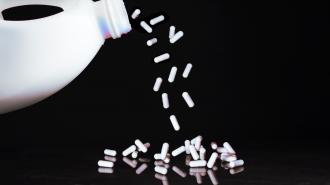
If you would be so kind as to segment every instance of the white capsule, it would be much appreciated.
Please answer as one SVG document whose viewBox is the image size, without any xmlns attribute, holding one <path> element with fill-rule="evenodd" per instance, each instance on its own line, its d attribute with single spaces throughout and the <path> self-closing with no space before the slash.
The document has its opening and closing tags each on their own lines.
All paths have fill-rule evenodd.
<svg viewBox="0 0 330 185">
<path fill-rule="evenodd" d="M 135 150 L 136 152 L 136 146 L 135 145 L 131 145 L 131 146 L 127 148 L 127 149 L 122 152 L 123 157 L 124 156 L 127 156 L 134 152 Z"/>
<path fill-rule="evenodd" d="M 108 155 L 104 156 L 104 160 L 114 162 L 116 162 L 116 157 L 106 156 Z"/>
<path fill-rule="evenodd" d="M 147 41 L 147 46 L 149 46 L 149 47 L 157 43 L 158 42 L 157 38 L 153 38 Z"/>
<path fill-rule="evenodd" d="M 153 89 L 155 92 L 158 92 L 162 83 L 163 79 L 162 81 L 162 78 L 158 77 L 155 82 Z"/>
<path fill-rule="evenodd" d="M 230 167 L 228 168 L 233 168 L 237 167 L 242 166 L 244 165 L 244 161 L 242 160 L 237 160 L 235 161 L 229 162 L 228 166 Z"/>
<path fill-rule="evenodd" d="M 135 144 L 138 148 L 140 150 L 144 153 L 148 152 L 147 151 L 147 149 L 143 143 L 138 139 L 136 139 L 135 142 Z"/>
<path fill-rule="evenodd" d="M 223 147 L 219 147 L 216 149 L 218 153 L 228 153 L 228 151 Z"/>
<path fill-rule="evenodd" d="M 199 158 L 199 156 L 194 146 L 192 145 L 190 145 L 189 148 L 191 155 L 194 160 L 198 160 Z"/>
<path fill-rule="evenodd" d="M 135 159 L 138 157 L 138 152 L 136 151 L 134 151 L 131 155 L 132 158 Z"/>
<path fill-rule="evenodd" d="M 170 39 L 170 43 L 174 44 L 175 43 L 184 36 L 184 33 L 181 31 L 178 32 Z"/>
<path fill-rule="evenodd" d="M 189 75 L 193 66 L 191 63 L 188 63 L 186 66 L 184 71 L 182 75 L 184 78 L 188 78 Z"/>
<path fill-rule="evenodd" d="M 170 157 L 167 156 L 164 160 L 164 161 L 166 164 L 170 163 Z"/>
<path fill-rule="evenodd" d="M 205 160 L 206 149 L 203 147 L 201 147 L 199 151 L 200 158 L 201 160 Z"/>
<path fill-rule="evenodd" d="M 212 149 L 215 150 L 217 150 L 218 146 L 216 142 L 211 142 L 211 144 L 210 144 Z"/>
<path fill-rule="evenodd" d="M 112 168 L 114 165 L 114 163 L 110 161 L 99 160 L 98 162 L 98 166 L 101 167 Z"/>
<path fill-rule="evenodd" d="M 188 92 L 183 92 L 182 96 L 186 102 L 189 107 L 191 108 L 195 106 L 195 105 Z"/>
<path fill-rule="evenodd" d="M 117 155 L 117 152 L 115 150 L 105 149 L 104 152 L 105 155 L 112 156 L 113 157 Z"/>
<path fill-rule="evenodd" d="M 184 151 L 185 153 L 186 148 L 185 150 L 185 146 L 180 146 L 180 147 L 176 149 L 173 151 L 172 152 L 172 156 L 175 157 L 183 153 Z"/>
<path fill-rule="evenodd" d="M 107 168 L 102 167 L 98 168 L 98 173 L 111 174 L 113 173 L 113 169 L 111 168 Z"/>
<path fill-rule="evenodd" d="M 143 29 L 149 33 L 152 33 L 153 30 L 152 29 L 145 21 L 141 21 L 140 25 Z"/>
<path fill-rule="evenodd" d="M 156 153 L 155 155 L 154 153 L 154 159 L 157 160 L 161 160 L 161 154 L 160 153 Z"/>
<path fill-rule="evenodd" d="M 235 154 L 236 154 L 236 153 L 232 147 L 228 142 L 225 142 L 223 145 L 223 147 L 229 152 L 227 153 Z"/>
<path fill-rule="evenodd" d="M 166 175 L 168 171 L 165 167 L 157 166 L 156 165 L 154 169 L 155 171 L 156 172 L 160 174 L 165 175 Z"/>
<path fill-rule="evenodd" d="M 189 140 L 185 140 L 184 145 L 185 143 L 185 146 L 186 154 L 190 154 L 190 148 L 189 150 L 190 142 Z"/>
<path fill-rule="evenodd" d="M 228 162 L 236 161 L 237 159 L 238 158 L 234 155 L 229 155 L 231 156 L 221 156 L 221 160 Z"/>
<path fill-rule="evenodd" d="M 202 137 L 203 136 L 199 135 L 197 136 L 191 140 L 191 144 L 193 144 L 194 145 L 197 139 L 197 138 L 201 137 L 202 139 Z"/>
<path fill-rule="evenodd" d="M 175 131 L 179 131 L 180 130 L 180 126 L 177 119 L 175 115 L 171 115 L 170 118 L 170 120 Z"/>
<path fill-rule="evenodd" d="M 173 38 L 175 34 L 175 28 L 176 30 L 175 26 L 170 26 L 169 35 L 169 39 Z"/>
<path fill-rule="evenodd" d="M 164 61 L 170 59 L 170 54 L 169 53 L 165 53 L 161 55 L 154 58 L 154 62 L 157 63 L 163 62 Z"/>
<path fill-rule="evenodd" d="M 148 165 L 144 163 L 145 164 L 143 164 L 136 169 L 136 174 L 140 175 L 138 174 L 140 174 L 147 169 Z"/>
<path fill-rule="evenodd" d="M 169 149 L 169 144 L 167 143 L 163 143 L 160 155 L 161 159 L 161 160 L 165 160 L 166 157 L 168 153 Z"/>
<path fill-rule="evenodd" d="M 186 173 L 181 170 L 181 169 L 176 166 L 173 166 L 172 169 L 173 171 L 183 178 L 184 178 L 188 175 Z"/>
<path fill-rule="evenodd" d="M 175 67 L 172 67 L 168 78 L 168 82 L 173 83 L 175 79 L 177 71 L 177 67 L 173 66 Z"/>
<path fill-rule="evenodd" d="M 141 11 L 140 9 L 137 9 L 132 13 L 131 18 L 134 19 L 135 19 L 140 15 Z"/>
<path fill-rule="evenodd" d="M 162 96 L 162 101 L 163 107 L 164 109 L 168 109 L 170 107 L 169 102 L 168 94 L 167 93 L 163 93 Z"/>
<path fill-rule="evenodd" d="M 207 166 L 209 168 L 213 168 L 214 165 L 218 156 L 218 153 L 215 152 L 214 151 L 208 161 Z"/>
<path fill-rule="evenodd" d="M 150 143 L 144 143 L 144 146 L 148 149 L 150 147 Z M 138 148 L 138 152 L 141 152 L 142 150 Z"/>
<path fill-rule="evenodd" d="M 189 164 L 190 167 L 205 167 L 207 163 L 205 160 L 196 160 L 194 161 L 190 161 Z"/>
<path fill-rule="evenodd" d="M 201 145 L 202 137 L 197 137 L 194 145 L 195 145 L 196 150 L 199 151 L 201 147 Z"/>
<path fill-rule="evenodd" d="M 150 25 L 155 25 L 165 20 L 165 17 L 163 15 L 159 15 L 161 16 L 158 16 L 150 20 Z"/>
<path fill-rule="evenodd" d="M 219 183 L 217 179 L 217 178 L 212 170 L 208 170 L 207 172 L 210 179 L 213 185 L 218 185 Z"/>
<path fill-rule="evenodd" d="M 137 164 L 137 161 L 135 160 L 131 160 L 126 157 L 123 157 L 123 160 L 125 163 L 133 168 L 136 168 Z"/>
</svg>

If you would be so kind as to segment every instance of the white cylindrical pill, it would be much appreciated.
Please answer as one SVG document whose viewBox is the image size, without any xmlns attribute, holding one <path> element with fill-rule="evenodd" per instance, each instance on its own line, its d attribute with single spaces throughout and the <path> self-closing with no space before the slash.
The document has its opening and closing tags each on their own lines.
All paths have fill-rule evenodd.
<svg viewBox="0 0 330 185">
<path fill-rule="evenodd" d="M 126 157 L 123 157 L 123 160 L 125 163 L 133 168 L 136 168 L 137 164 L 137 161 L 135 160 L 131 160 Z"/>
<path fill-rule="evenodd" d="M 171 69 L 168 79 L 168 82 L 173 83 L 175 79 L 177 72 L 177 67 L 173 66 Z"/>
<path fill-rule="evenodd" d="M 228 151 L 223 147 L 219 147 L 216 149 L 218 153 L 228 153 Z"/>
<path fill-rule="evenodd" d="M 162 101 L 163 107 L 164 109 L 168 109 L 170 107 L 169 102 L 168 94 L 167 93 L 163 93 L 162 96 Z"/>
<path fill-rule="evenodd" d="M 114 162 L 116 162 L 116 157 L 109 156 L 105 155 L 107 156 L 104 156 L 104 160 Z"/>
<path fill-rule="evenodd" d="M 190 145 L 189 148 L 191 155 L 194 160 L 198 160 L 199 158 L 199 156 L 194 146 L 192 145 Z"/>
<path fill-rule="evenodd" d="M 117 152 L 115 150 L 105 149 L 104 152 L 105 155 L 112 156 L 113 157 L 117 155 Z"/>
<path fill-rule="evenodd" d="M 138 148 L 140 150 L 144 153 L 148 152 L 147 151 L 147 149 L 145 145 L 138 139 L 136 139 L 135 142 L 135 144 Z"/>
<path fill-rule="evenodd" d="M 186 148 L 185 150 L 185 146 L 180 146 L 180 147 L 176 149 L 173 151 L 172 152 L 172 156 L 175 157 L 183 153 L 184 151 L 185 153 Z"/>
<path fill-rule="evenodd" d="M 207 163 L 205 160 L 196 160 L 194 161 L 190 161 L 189 164 L 190 167 L 205 167 Z"/>
<path fill-rule="evenodd" d="M 166 175 L 168 171 L 165 167 L 157 166 L 156 165 L 154 169 L 155 171 L 156 172 L 160 174 Z"/>
<path fill-rule="evenodd" d="M 195 145 L 196 150 L 199 151 L 201 147 L 202 137 L 197 137 L 194 145 Z"/>
<path fill-rule="evenodd" d="M 150 25 L 155 25 L 165 20 L 165 17 L 163 15 L 159 15 L 161 16 L 158 16 L 150 20 Z"/>
<path fill-rule="evenodd" d="M 170 26 L 169 35 L 169 39 L 173 38 L 175 34 L 175 28 L 176 30 L 175 26 Z"/>
<path fill-rule="evenodd" d="M 144 146 L 148 149 L 150 147 L 150 143 L 144 143 Z M 142 152 L 141 151 L 138 147 L 138 152 Z"/>
<path fill-rule="evenodd" d="M 170 59 L 170 54 L 169 53 L 165 53 L 161 55 L 154 58 L 154 62 L 157 63 L 163 62 L 164 61 Z"/>
<path fill-rule="evenodd" d="M 131 145 L 131 146 L 127 148 L 127 149 L 122 152 L 123 157 L 124 156 L 127 156 L 135 151 L 136 151 L 136 146 L 135 145 Z"/>
<path fill-rule="evenodd" d="M 165 160 L 166 157 L 168 153 L 169 149 L 169 144 L 167 143 L 163 143 L 160 155 L 161 159 L 161 160 Z"/>
<path fill-rule="evenodd" d="M 181 169 L 176 166 L 173 166 L 172 169 L 173 171 L 183 178 L 184 178 L 188 175 L 186 173 L 181 170 Z"/>
<path fill-rule="evenodd" d="M 186 66 L 184 71 L 182 75 L 184 78 L 188 78 L 189 75 L 193 66 L 191 63 L 188 63 Z"/>
<path fill-rule="evenodd" d="M 155 82 L 153 89 L 155 92 L 158 92 L 162 83 L 163 79 L 162 81 L 162 78 L 158 77 Z"/>
<path fill-rule="evenodd" d="M 154 155 L 154 159 L 157 160 L 161 160 L 161 154 L 157 153 L 155 154 Z"/>
<path fill-rule="evenodd" d="M 136 9 L 132 14 L 131 17 L 132 19 L 136 19 L 141 13 L 141 10 L 140 9 Z"/>
<path fill-rule="evenodd" d="M 207 172 L 210 179 L 213 185 L 218 185 L 219 183 L 216 176 L 215 175 L 213 171 L 209 169 Z"/>
<path fill-rule="evenodd" d="M 170 120 L 175 131 L 179 131 L 180 130 L 180 126 L 177 119 L 175 115 L 171 115 L 170 118 Z"/>
<path fill-rule="evenodd" d="M 215 152 L 214 151 L 208 161 L 207 166 L 209 168 L 213 168 L 214 165 L 218 156 L 218 153 Z"/>
<path fill-rule="evenodd" d="M 134 151 L 131 155 L 132 158 L 135 159 L 138 157 L 138 152 L 136 151 Z"/>
<path fill-rule="evenodd" d="M 178 32 L 170 39 L 170 43 L 174 44 L 175 43 L 184 36 L 184 33 L 181 31 Z"/>
<path fill-rule="evenodd" d="M 148 165 L 144 163 L 145 164 L 140 165 L 136 170 L 136 174 L 140 175 L 138 174 L 140 174 L 147 169 Z"/>
<path fill-rule="evenodd" d="M 234 155 L 229 155 L 231 156 L 221 156 L 221 160 L 228 162 L 236 161 L 237 159 L 238 158 Z"/>
<path fill-rule="evenodd" d="M 183 91 L 182 96 L 187 104 L 190 108 L 194 107 L 195 104 L 194 103 L 188 92 L 184 92 Z"/>
<path fill-rule="evenodd" d="M 167 156 L 164 160 L 164 161 L 166 164 L 170 163 L 170 157 Z"/>
<path fill-rule="evenodd" d="M 111 168 L 107 168 L 102 167 L 98 168 L 98 173 L 112 174 L 113 173 L 113 169 Z"/>
<path fill-rule="evenodd" d="M 235 154 L 236 154 L 236 153 L 232 147 L 228 142 L 225 142 L 223 145 L 223 147 L 229 152 L 227 153 Z"/>
<path fill-rule="evenodd" d="M 153 30 L 152 29 L 145 21 L 141 21 L 140 25 L 143 29 L 149 33 L 152 33 Z"/>
<path fill-rule="evenodd" d="M 230 167 L 228 168 L 233 168 L 237 167 L 242 166 L 244 165 L 244 161 L 242 160 L 237 160 L 235 161 L 229 162 L 228 166 Z"/>
<path fill-rule="evenodd" d="M 203 138 L 201 137 L 203 136 L 199 135 L 197 136 L 191 140 L 191 144 L 193 144 L 194 145 L 198 137 L 199 137 Z"/>
<path fill-rule="evenodd" d="M 149 46 L 149 47 L 157 43 L 158 42 L 157 38 L 153 38 L 147 41 L 147 46 Z"/>
<path fill-rule="evenodd" d="M 184 145 L 185 143 L 185 146 L 186 154 L 190 154 L 190 148 L 189 150 L 190 142 L 189 140 L 185 140 Z"/>
<path fill-rule="evenodd" d="M 98 162 L 98 166 L 101 167 L 112 168 L 114 165 L 114 163 L 110 161 L 99 160 Z"/>
<path fill-rule="evenodd" d="M 200 158 L 201 160 L 205 160 L 206 149 L 203 147 L 201 147 L 199 151 Z"/>
<path fill-rule="evenodd" d="M 210 144 L 212 149 L 215 150 L 217 150 L 218 146 L 216 142 L 211 142 L 211 144 Z"/>
</svg>

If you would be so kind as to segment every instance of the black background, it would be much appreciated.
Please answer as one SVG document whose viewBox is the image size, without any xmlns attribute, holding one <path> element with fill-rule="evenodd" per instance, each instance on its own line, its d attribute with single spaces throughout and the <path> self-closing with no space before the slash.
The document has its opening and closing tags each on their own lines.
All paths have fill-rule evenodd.
<svg viewBox="0 0 330 185">
<path fill-rule="evenodd" d="M 28 108 L 0 116 L 1 131 L 0 142 L 2 152 L 15 151 L 11 156 L 32 152 L 45 152 L 79 147 L 82 151 L 91 148 L 103 149 L 106 145 L 119 149 L 127 147 L 137 138 L 151 142 L 157 151 L 164 140 L 179 146 L 186 138 L 192 138 L 199 134 L 203 135 L 206 141 L 230 141 L 238 150 L 245 151 L 262 150 L 305 151 L 326 152 L 329 139 L 329 69 L 327 65 L 329 61 L 329 4 L 325 2 L 261 1 L 226 1 L 206 0 L 202 1 L 174 0 L 127 0 L 126 4 L 130 15 L 138 7 L 143 11 L 139 19 L 131 22 L 134 28 L 132 32 L 118 40 L 107 40 L 95 58 L 82 74 L 70 84 L 58 93 L 42 102 Z M 167 16 L 166 22 L 155 27 L 152 34 L 145 33 L 138 25 L 140 20 L 147 20 L 164 12 Z M 160 76 L 166 79 L 173 64 L 179 68 L 179 74 L 174 84 L 164 83 L 160 92 L 155 93 L 152 89 L 156 77 Z M 170 24 L 185 32 L 184 38 L 174 45 L 168 43 L 168 31 Z M 180 96 L 183 91 L 189 91 L 197 106 L 190 110 Z M 168 51 L 172 56 L 170 61 L 158 64 L 153 63 L 153 57 Z M 168 118 L 170 114 L 177 114 L 182 130 L 175 133 Z M 170 97 L 171 109 L 163 110 L 161 102 L 161 92 L 167 92 Z M 190 77 L 186 80 L 180 76 L 187 62 L 191 62 L 194 66 Z M 146 40 L 156 36 L 160 43 L 150 48 L 146 46 Z"/>
</svg>

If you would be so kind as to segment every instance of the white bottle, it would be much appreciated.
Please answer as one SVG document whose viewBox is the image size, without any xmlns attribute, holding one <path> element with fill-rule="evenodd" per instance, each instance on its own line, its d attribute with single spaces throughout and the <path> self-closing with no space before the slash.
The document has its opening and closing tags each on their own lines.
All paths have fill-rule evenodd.
<svg viewBox="0 0 330 185">
<path fill-rule="evenodd" d="M 43 100 L 63 88 L 79 75 L 93 59 L 107 38 L 119 38 L 124 34 L 129 32 L 131 28 L 125 6 L 122 0 L 102 0 L 95 2 L 90 0 L 2 0 L 0 2 L 0 114 L 23 108 Z M 38 19 L 25 21 L 13 21 L 3 20 L 2 11 L 13 7 L 32 4 L 35 5 L 48 5 L 61 7 L 64 11 L 54 15 Z"/>
</svg>

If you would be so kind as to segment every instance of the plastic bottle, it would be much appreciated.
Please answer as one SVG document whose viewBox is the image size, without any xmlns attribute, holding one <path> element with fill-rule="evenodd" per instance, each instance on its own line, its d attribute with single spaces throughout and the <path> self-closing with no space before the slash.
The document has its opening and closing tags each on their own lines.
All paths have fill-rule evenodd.
<svg viewBox="0 0 330 185">
<path fill-rule="evenodd" d="M 0 114 L 26 107 L 43 100 L 63 88 L 80 74 L 92 60 L 104 43 L 107 38 L 119 38 L 124 34 L 129 32 L 131 28 L 126 10 L 122 0 L 102 0 L 95 2 L 91 0 L 0 0 Z M 13 21 L 3 20 L 2 11 L 12 7 L 20 6 L 22 5 L 48 5 L 61 7 L 64 11 L 48 17 L 38 19 L 23 21 Z"/>
</svg>

